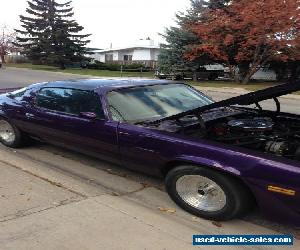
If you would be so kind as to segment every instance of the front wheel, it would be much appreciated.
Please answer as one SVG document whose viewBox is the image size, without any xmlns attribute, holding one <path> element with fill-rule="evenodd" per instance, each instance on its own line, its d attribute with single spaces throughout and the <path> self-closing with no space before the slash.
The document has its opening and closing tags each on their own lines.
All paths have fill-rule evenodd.
<svg viewBox="0 0 300 250">
<path fill-rule="evenodd" d="M 21 133 L 17 127 L 16 127 L 8 121 L 2 118 L 0 118 L 0 142 L 4 145 L 8 147 L 16 148 L 21 146 L 22 142 L 22 137 Z"/>
<path fill-rule="evenodd" d="M 229 220 L 243 215 L 253 204 L 253 200 L 252 196 L 246 187 L 240 182 L 234 178 L 221 173 L 212 169 L 195 166 L 180 166 L 173 169 L 167 174 L 166 181 L 166 189 L 170 196 L 175 202 L 178 205 L 185 210 L 197 216 L 213 220 Z"/>
</svg>

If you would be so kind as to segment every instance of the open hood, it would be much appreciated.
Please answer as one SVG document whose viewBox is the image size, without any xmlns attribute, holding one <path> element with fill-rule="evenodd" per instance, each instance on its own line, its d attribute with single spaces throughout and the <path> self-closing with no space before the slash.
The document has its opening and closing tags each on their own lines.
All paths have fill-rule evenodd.
<svg viewBox="0 0 300 250">
<path fill-rule="evenodd" d="M 280 105 L 277 99 L 278 97 L 298 91 L 300 91 L 300 82 L 291 83 L 283 84 L 272 87 L 257 91 L 231 98 L 217 102 L 191 110 L 168 117 L 155 122 L 163 121 L 164 120 L 177 119 L 187 115 L 198 114 L 205 111 L 216 108 L 224 107 L 234 105 L 246 105 L 257 104 L 262 101 L 269 99 L 274 99 L 276 103 L 278 109 L 280 109 Z"/>
</svg>

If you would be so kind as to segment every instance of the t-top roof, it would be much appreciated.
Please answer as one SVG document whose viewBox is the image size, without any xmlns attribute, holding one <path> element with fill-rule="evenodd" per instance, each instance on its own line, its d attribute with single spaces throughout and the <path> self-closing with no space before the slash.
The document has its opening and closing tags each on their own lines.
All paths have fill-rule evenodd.
<svg viewBox="0 0 300 250">
<path fill-rule="evenodd" d="M 79 89 L 86 90 L 93 90 L 101 88 L 107 88 L 114 89 L 127 87 L 142 86 L 152 85 L 165 84 L 172 83 L 172 81 L 163 80 L 149 79 L 77 79 L 75 80 L 65 80 L 61 81 L 49 82 L 44 85 L 44 87 L 62 87 Z"/>
</svg>

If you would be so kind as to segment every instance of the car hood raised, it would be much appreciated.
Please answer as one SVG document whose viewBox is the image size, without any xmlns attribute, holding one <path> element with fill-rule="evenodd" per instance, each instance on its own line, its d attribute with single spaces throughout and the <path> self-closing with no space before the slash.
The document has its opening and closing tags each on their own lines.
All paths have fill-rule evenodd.
<svg viewBox="0 0 300 250">
<path fill-rule="evenodd" d="M 231 98 L 227 99 L 204 106 L 191 110 L 171 116 L 155 122 L 163 121 L 164 120 L 177 119 L 185 116 L 194 114 L 198 114 L 202 112 L 217 108 L 230 106 L 233 105 L 249 105 L 257 103 L 269 99 L 275 99 L 281 96 L 295 92 L 300 90 L 300 81 L 298 82 L 283 84 L 272 87 L 257 91 Z"/>
</svg>

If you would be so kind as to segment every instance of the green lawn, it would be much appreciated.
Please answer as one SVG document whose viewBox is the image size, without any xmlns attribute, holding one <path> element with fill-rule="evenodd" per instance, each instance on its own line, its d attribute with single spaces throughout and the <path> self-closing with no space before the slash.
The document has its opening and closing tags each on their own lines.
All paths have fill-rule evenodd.
<svg viewBox="0 0 300 250">
<path fill-rule="evenodd" d="M 56 72 L 73 73 L 71 74 L 89 75 L 99 77 L 137 77 L 154 78 L 154 72 L 123 72 L 122 75 L 119 71 L 97 70 L 89 69 L 71 68 L 64 70 L 59 69 L 58 67 L 42 65 L 34 65 L 27 63 L 23 64 L 8 64 L 5 66 L 12 67 L 23 68 L 27 68 L 35 70 L 43 70 Z M 273 82 L 252 82 L 246 85 L 239 84 L 232 82 L 228 81 L 202 81 L 194 82 L 196 81 L 187 80 L 186 82 L 194 86 L 202 87 L 225 88 L 223 87 L 232 88 L 242 88 L 250 91 L 254 91 L 265 88 L 269 87 L 274 86 L 279 83 Z M 295 93 L 299 95 L 299 92 Z"/>
<path fill-rule="evenodd" d="M 76 74 L 85 75 L 90 75 L 100 77 L 137 77 L 154 78 L 154 73 L 152 72 L 122 72 L 122 75 L 119 71 L 99 70 L 88 69 L 74 68 L 70 68 L 63 70 L 59 69 L 58 67 L 43 65 L 35 65 L 27 63 L 23 63 L 25 64 L 9 64 L 5 65 L 8 67 L 27 68 L 35 70 L 43 70 L 55 72 L 59 72 Z"/>
<path fill-rule="evenodd" d="M 27 68 L 35 70 L 41 70 L 54 71 L 58 71 L 58 68 L 56 67 L 44 65 L 35 65 L 28 63 L 22 63 L 18 64 L 11 63 L 4 65 L 7 67 L 25 68 Z"/>
</svg>

